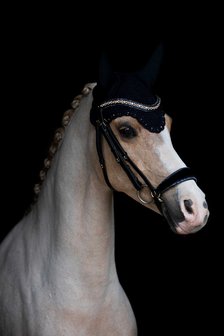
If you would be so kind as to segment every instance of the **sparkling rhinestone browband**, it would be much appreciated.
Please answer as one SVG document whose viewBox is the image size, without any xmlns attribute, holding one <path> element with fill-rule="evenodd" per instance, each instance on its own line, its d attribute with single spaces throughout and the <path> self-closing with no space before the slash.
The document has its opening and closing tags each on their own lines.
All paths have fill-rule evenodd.
<svg viewBox="0 0 224 336">
<path fill-rule="evenodd" d="M 157 96 L 157 99 L 155 103 L 151 105 L 147 105 L 143 104 L 130 100 L 121 98 L 115 99 L 110 100 L 103 103 L 98 107 L 103 108 L 104 108 L 118 104 L 127 106 L 138 109 L 147 111 L 151 110 L 155 110 L 160 106 L 161 102 L 161 98 Z"/>
</svg>

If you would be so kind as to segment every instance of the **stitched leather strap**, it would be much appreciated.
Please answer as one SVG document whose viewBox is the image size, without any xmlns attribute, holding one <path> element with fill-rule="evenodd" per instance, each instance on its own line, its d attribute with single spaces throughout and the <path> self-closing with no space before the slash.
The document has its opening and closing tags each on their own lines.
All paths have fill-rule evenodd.
<svg viewBox="0 0 224 336">
<path fill-rule="evenodd" d="M 188 167 L 185 167 L 181 168 L 170 175 L 164 180 L 163 180 L 155 190 L 156 194 L 159 195 L 160 195 L 169 189 L 185 181 L 193 179 L 193 180 L 197 181 L 196 177 L 193 175 L 192 170 Z"/>
</svg>

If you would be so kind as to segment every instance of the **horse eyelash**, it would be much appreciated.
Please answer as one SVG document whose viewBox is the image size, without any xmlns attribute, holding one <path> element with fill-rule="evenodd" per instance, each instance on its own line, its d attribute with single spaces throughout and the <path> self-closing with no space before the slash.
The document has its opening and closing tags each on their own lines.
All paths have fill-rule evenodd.
<svg viewBox="0 0 224 336">
<path fill-rule="evenodd" d="M 130 125 L 126 123 L 121 125 L 118 127 L 119 134 L 120 133 L 122 136 L 122 131 L 121 133 L 122 129 L 128 128 L 131 129 L 133 133 L 133 137 L 137 136 L 138 135 L 136 129 Z"/>
</svg>

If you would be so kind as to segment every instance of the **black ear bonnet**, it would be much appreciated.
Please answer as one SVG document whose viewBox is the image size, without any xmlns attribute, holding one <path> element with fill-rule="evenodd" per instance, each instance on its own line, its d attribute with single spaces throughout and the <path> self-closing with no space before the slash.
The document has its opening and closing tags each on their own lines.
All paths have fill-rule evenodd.
<svg viewBox="0 0 224 336">
<path fill-rule="evenodd" d="M 102 74 L 98 81 L 96 86 L 93 91 L 93 102 L 90 114 L 90 120 L 93 125 L 96 125 L 97 120 L 102 120 L 102 118 L 110 122 L 114 119 L 124 116 L 130 116 L 137 119 L 141 125 L 151 132 L 158 133 L 164 129 L 165 123 L 164 111 L 163 111 L 160 98 L 153 91 L 153 85 L 156 79 L 160 67 L 162 52 L 161 46 L 159 46 L 145 67 L 139 71 L 129 73 L 125 72 L 113 72 L 105 59 L 103 60 L 99 74 Z"/>
</svg>

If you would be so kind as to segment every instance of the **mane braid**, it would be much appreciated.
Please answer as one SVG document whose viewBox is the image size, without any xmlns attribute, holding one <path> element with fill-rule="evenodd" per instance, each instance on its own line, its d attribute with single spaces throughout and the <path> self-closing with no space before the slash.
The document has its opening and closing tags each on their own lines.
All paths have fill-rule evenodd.
<svg viewBox="0 0 224 336">
<path fill-rule="evenodd" d="M 88 95 L 92 89 L 91 85 L 86 84 L 79 95 L 75 96 L 71 104 L 71 108 L 65 111 L 62 118 L 62 123 L 61 127 L 57 128 L 54 133 L 53 139 L 49 148 L 47 156 L 44 160 L 43 168 L 41 170 L 39 174 L 39 182 L 35 184 L 33 189 L 34 193 L 34 196 L 33 201 L 30 208 L 29 208 L 27 212 L 29 212 L 30 211 L 32 206 L 37 202 L 39 194 L 40 194 L 41 188 L 46 177 L 48 171 L 51 166 L 54 157 L 62 142 L 66 128 L 69 124 L 75 111 L 78 108 L 83 97 Z"/>
</svg>

